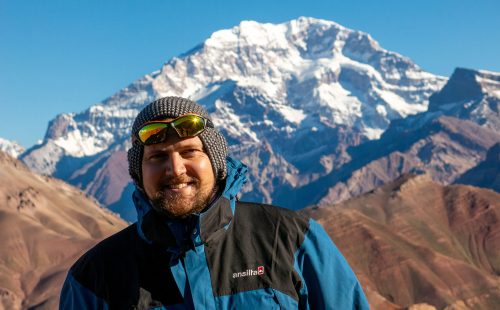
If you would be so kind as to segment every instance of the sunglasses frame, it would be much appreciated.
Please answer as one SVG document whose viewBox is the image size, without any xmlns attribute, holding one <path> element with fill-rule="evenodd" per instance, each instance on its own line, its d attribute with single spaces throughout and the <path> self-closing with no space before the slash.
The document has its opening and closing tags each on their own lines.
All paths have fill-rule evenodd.
<svg viewBox="0 0 500 310">
<path fill-rule="evenodd" d="M 177 135 L 181 138 L 189 138 L 194 137 L 199 135 L 205 131 L 207 127 L 214 128 L 214 126 L 211 120 L 200 115 L 196 114 L 185 114 L 169 121 L 157 120 L 150 121 L 141 126 L 141 127 L 134 136 L 137 141 L 143 145 L 149 145 L 161 143 L 165 141 L 164 139 L 161 141 L 153 143 L 149 143 L 143 142 L 139 134 L 140 134 L 141 130 L 150 124 L 154 124 L 158 123 L 167 125 L 163 130 L 169 128 L 169 127 L 173 128 Z M 195 116 L 203 120 L 203 129 L 194 135 L 184 135 L 186 136 L 181 135 L 176 127 L 173 123 L 187 116 Z"/>
</svg>

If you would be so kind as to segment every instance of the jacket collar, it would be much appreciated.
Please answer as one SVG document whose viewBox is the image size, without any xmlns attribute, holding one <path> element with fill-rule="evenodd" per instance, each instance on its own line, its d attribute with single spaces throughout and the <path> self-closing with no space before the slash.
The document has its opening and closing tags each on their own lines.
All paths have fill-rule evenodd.
<svg viewBox="0 0 500 310">
<path fill-rule="evenodd" d="M 184 251 L 191 243 L 187 241 L 192 240 L 195 245 L 207 242 L 224 231 L 230 223 L 233 217 L 236 198 L 242 187 L 246 182 L 246 175 L 248 168 L 241 162 L 229 157 L 227 159 L 227 169 L 228 171 L 226 179 L 222 181 L 224 185 L 224 189 L 205 211 L 201 213 L 192 215 L 184 219 L 172 219 L 159 215 L 152 207 L 149 200 L 141 190 L 136 189 L 133 195 L 133 201 L 137 211 L 138 216 L 137 227 L 139 236 L 148 243 L 157 245 L 163 248 L 176 248 L 176 251 Z"/>
</svg>

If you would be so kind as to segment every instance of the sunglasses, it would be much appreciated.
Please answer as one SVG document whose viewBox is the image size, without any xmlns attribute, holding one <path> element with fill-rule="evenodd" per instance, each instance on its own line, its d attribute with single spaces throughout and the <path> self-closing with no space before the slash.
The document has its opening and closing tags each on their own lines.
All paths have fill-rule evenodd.
<svg viewBox="0 0 500 310">
<path fill-rule="evenodd" d="M 137 137 L 142 144 L 147 145 L 161 143 L 167 139 L 167 130 L 170 125 L 173 128 L 180 138 L 194 137 L 202 133 L 207 127 L 207 126 L 213 128 L 214 126 L 210 120 L 195 114 L 187 114 L 174 119 L 170 121 L 152 121 L 145 124 L 137 133 Z"/>
</svg>

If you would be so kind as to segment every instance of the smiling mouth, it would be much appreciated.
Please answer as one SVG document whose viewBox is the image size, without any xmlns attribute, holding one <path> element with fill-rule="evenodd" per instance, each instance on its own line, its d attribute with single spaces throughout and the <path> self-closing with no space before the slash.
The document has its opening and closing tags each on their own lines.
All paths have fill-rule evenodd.
<svg viewBox="0 0 500 310">
<path fill-rule="evenodd" d="M 196 184 L 196 182 L 181 182 L 177 183 L 174 183 L 166 184 L 163 186 L 163 190 L 168 192 L 175 193 L 179 193 L 187 191 L 189 191 L 194 188 L 194 187 Z"/>
<path fill-rule="evenodd" d="M 186 187 L 191 184 L 187 183 L 177 183 L 175 184 L 169 184 L 165 186 L 165 188 L 170 189 L 181 189 Z"/>
</svg>

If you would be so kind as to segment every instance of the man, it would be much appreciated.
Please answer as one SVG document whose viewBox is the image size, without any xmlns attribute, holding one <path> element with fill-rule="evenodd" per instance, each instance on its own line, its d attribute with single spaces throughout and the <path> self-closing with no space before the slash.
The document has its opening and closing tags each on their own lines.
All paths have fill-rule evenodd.
<svg viewBox="0 0 500 310">
<path fill-rule="evenodd" d="M 135 119 L 132 130 L 133 147 L 128 151 L 129 171 L 136 187 L 133 198 L 138 214 L 138 222 L 100 243 L 80 258 L 70 270 L 62 291 L 60 305 L 62 309 L 253 309 L 283 308 L 290 309 L 366 309 L 368 305 L 360 285 L 349 266 L 323 230 L 317 223 L 289 210 L 267 205 L 239 202 L 236 197 L 245 182 L 247 169 L 242 163 L 227 156 L 227 141 L 214 126 L 204 108 L 192 101 L 177 97 L 166 97 L 153 102 L 144 108 Z"/>
</svg>

